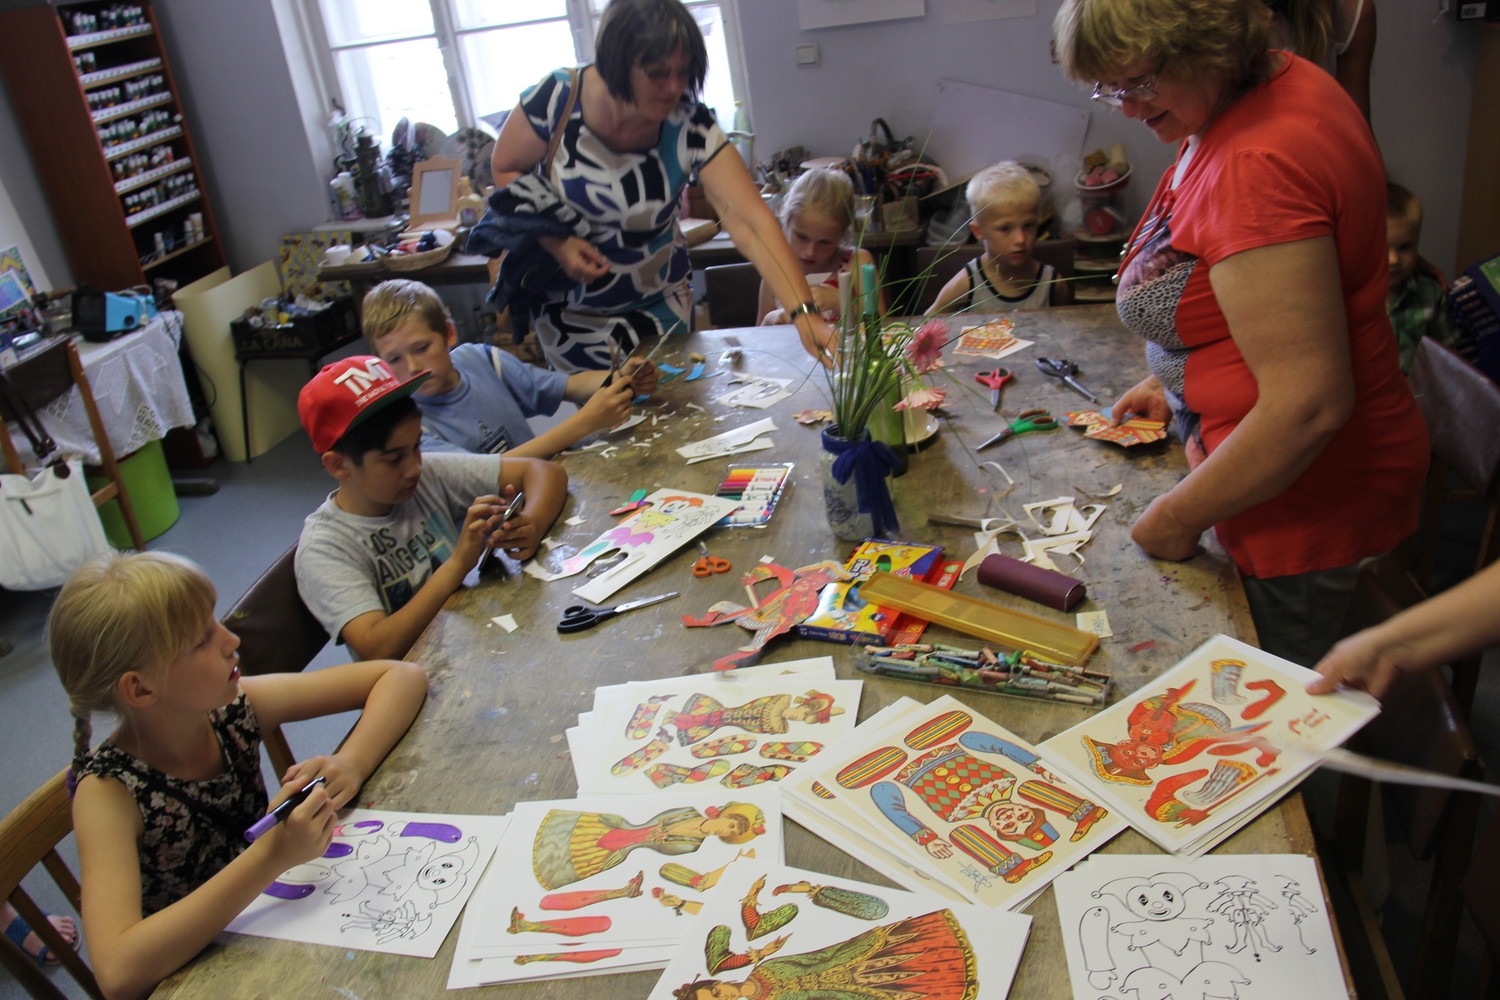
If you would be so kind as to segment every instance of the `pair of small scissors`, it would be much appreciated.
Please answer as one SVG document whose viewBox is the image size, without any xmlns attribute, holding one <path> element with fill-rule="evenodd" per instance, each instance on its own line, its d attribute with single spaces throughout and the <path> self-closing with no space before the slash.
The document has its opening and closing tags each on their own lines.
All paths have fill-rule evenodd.
<svg viewBox="0 0 1500 1000">
<path fill-rule="evenodd" d="M 702 556 L 693 564 L 692 571 L 694 576 L 701 578 L 716 574 L 727 572 L 731 567 L 730 561 L 722 558 L 710 555 L 706 545 L 701 541 L 696 542 Z"/>
<path fill-rule="evenodd" d="M 514 497 L 506 507 L 501 515 L 500 525 L 502 526 L 524 510 L 526 500 L 524 492 L 518 491 Z M 488 570 L 495 558 L 495 549 L 491 547 L 485 550 L 478 567 L 478 571 L 481 575 Z"/>
<path fill-rule="evenodd" d="M 1073 378 L 1078 371 L 1078 366 L 1069 360 L 1049 357 L 1041 357 L 1036 360 L 1037 367 L 1048 376 L 1062 379 L 1069 386 L 1092 402 L 1097 403 L 1098 397 Z"/>
<path fill-rule="evenodd" d="M 1059 425 L 1055 418 L 1044 409 L 1032 409 L 1020 413 L 1016 419 L 1000 432 L 977 446 L 976 451 L 1001 443 L 1012 437 L 1027 433 L 1057 430 Z"/>
<path fill-rule="evenodd" d="M 558 633 L 571 633 L 586 630 L 621 613 L 654 604 L 678 596 L 678 592 L 670 592 L 665 594 L 631 601 L 609 608 L 596 608 L 583 605 L 573 605 L 566 608 L 562 618 L 556 626 Z"/>
<path fill-rule="evenodd" d="M 997 369 L 980 371 L 975 374 L 976 381 L 989 387 L 992 407 L 992 411 L 998 410 L 1004 385 L 1014 380 L 1014 373 L 1009 368 L 995 368 Z"/>
</svg>

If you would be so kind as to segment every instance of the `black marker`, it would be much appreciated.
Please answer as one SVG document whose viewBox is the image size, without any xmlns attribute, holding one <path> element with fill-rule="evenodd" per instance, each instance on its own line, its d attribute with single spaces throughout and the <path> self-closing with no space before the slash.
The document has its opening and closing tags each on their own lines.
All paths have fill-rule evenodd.
<svg viewBox="0 0 1500 1000">
<path fill-rule="evenodd" d="M 319 776 L 299 790 L 246 830 L 245 835 L 246 842 L 253 842 L 271 830 L 278 823 L 285 820 L 295 808 L 303 802 L 314 788 L 326 782 L 326 776 Z"/>
</svg>

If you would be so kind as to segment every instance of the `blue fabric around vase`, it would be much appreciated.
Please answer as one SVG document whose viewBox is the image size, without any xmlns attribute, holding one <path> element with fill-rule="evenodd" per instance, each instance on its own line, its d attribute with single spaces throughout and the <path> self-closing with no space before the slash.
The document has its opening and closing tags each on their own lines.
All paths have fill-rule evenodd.
<svg viewBox="0 0 1500 1000">
<path fill-rule="evenodd" d="M 872 440 L 867 430 L 858 439 L 848 440 L 835 436 L 825 429 L 822 434 L 822 447 L 835 457 L 831 471 L 836 481 L 843 484 L 854 478 L 859 513 L 869 514 L 873 522 L 873 534 L 878 537 L 891 537 L 899 528 L 896 513 L 886 480 L 901 464 L 894 450 L 887 443 Z"/>
</svg>

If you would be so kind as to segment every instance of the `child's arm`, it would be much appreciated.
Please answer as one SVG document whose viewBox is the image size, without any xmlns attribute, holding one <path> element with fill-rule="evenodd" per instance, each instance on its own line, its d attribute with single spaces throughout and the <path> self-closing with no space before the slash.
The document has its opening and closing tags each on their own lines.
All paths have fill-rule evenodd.
<svg viewBox="0 0 1500 1000">
<path fill-rule="evenodd" d="M 335 753 L 301 760 L 280 778 L 284 786 L 279 800 L 319 776 L 327 778 L 326 790 L 335 810 L 347 804 L 407 730 L 422 705 L 427 689 L 427 678 L 421 665 L 404 661 L 382 660 L 347 664 L 305 673 L 279 673 L 242 678 L 242 685 L 264 731 L 280 724 L 363 708 L 360 719 Z"/>
<path fill-rule="evenodd" d="M 501 464 L 498 487 L 503 494 L 509 489 L 526 493 L 525 511 L 504 524 L 491 523 L 485 537 L 490 547 L 503 550 L 518 560 L 525 560 L 535 554 L 543 538 L 560 512 L 566 499 L 567 475 L 563 468 L 555 463 L 532 458 L 507 458 Z"/>
<path fill-rule="evenodd" d="M 1050 283 L 1049 300 L 1049 305 L 1054 307 L 1074 304 L 1075 298 L 1073 282 L 1066 278 L 1059 276 L 1054 271 L 1054 276 Z"/>
<path fill-rule="evenodd" d="M 966 268 L 956 274 L 943 286 L 933 304 L 927 311 L 928 314 L 942 314 L 955 311 L 955 304 L 970 292 L 970 280 Z"/>
<path fill-rule="evenodd" d="M 758 325 L 786 325 L 789 321 L 786 311 L 780 304 L 772 293 L 767 283 L 762 279 L 759 288 L 757 307 Z"/>
<path fill-rule="evenodd" d="M 336 815 L 322 786 L 313 790 L 301 805 L 195 891 L 147 918 L 142 915 L 142 888 L 137 846 L 142 830 L 142 817 L 132 794 L 118 782 L 89 775 L 80 782 L 73 805 L 75 839 L 80 861 L 83 924 L 94 974 L 105 996 L 113 1000 L 146 996 L 156 984 L 193 958 L 278 876 L 287 869 L 320 856 L 330 843 Z"/>
<path fill-rule="evenodd" d="M 635 396 L 653 394 L 659 381 L 659 372 L 653 363 L 640 358 L 626 360 L 610 386 L 601 386 L 610 373 L 606 370 L 578 372 L 567 377 L 563 398 L 580 408 L 558 424 L 528 441 L 505 452 L 506 456 L 549 459 L 592 433 L 616 426 L 629 417 Z"/>
</svg>

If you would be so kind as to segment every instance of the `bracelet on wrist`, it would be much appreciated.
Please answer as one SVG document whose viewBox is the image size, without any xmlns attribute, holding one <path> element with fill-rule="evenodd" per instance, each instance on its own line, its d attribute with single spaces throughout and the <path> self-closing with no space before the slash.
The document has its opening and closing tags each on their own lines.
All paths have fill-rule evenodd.
<svg viewBox="0 0 1500 1000">
<path fill-rule="evenodd" d="M 821 312 L 813 301 L 809 300 L 804 302 L 793 310 L 790 315 L 792 323 L 796 322 L 798 318 L 804 315 L 821 315 Z"/>
</svg>

